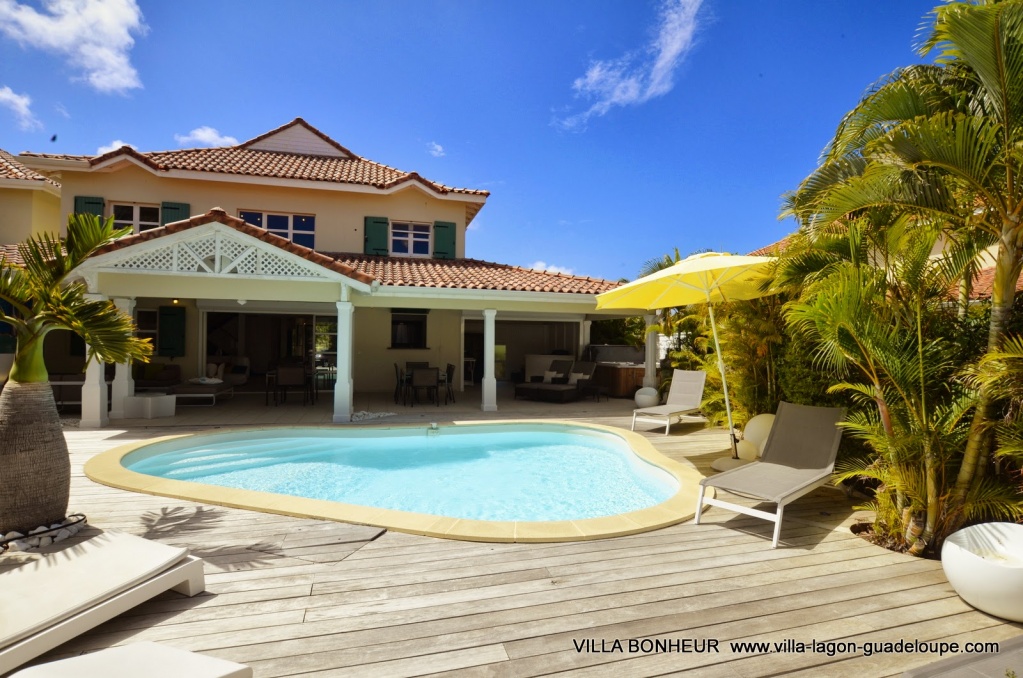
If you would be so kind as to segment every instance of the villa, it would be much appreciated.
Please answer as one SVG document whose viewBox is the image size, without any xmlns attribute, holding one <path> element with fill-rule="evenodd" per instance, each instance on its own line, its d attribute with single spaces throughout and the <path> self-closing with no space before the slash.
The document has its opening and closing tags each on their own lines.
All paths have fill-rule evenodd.
<svg viewBox="0 0 1023 678">
<path fill-rule="evenodd" d="M 395 388 L 394 365 L 414 361 L 456 366 L 455 384 L 481 383 L 481 410 L 497 411 L 496 380 L 508 379 L 530 354 L 580 356 L 589 342 L 590 322 L 601 317 L 594 296 L 617 285 L 611 281 L 535 270 L 466 258 L 466 231 L 488 199 L 489 191 L 452 187 L 363 158 L 298 118 L 237 146 L 142 153 L 126 146 L 99 156 L 0 153 L 0 238 L 9 256 L 17 256 L 13 244 L 37 232 L 62 230 L 69 213 L 93 213 L 132 229 L 132 233 L 101 251 L 79 270 L 90 291 L 134 315 L 141 335 L 153 339 L 156 366 L 144 370 L 148 378 L 170 363 L 182 380 L 207 376 L 214 370 L 237 371 L 240 378 L 272 372 L 277 364 L 299 360 L 329 376 L 318 385 L 333 389 L 335 423 L 351 420 L 353 391 L 386 392 Z M 124 416 L 124 398 L 136 392 L 130 365 L 117 365 L 108 404 L 102 365 L 90 365 L 81 394 L 83 426 L 97 427 Z M 51 373 L 81 373 L 86 347 L 68 332 L 56 332 L 48 339 L 47 360 Z M 652 383 L 655 345 L 647 347 L 646 380 Z"/>
</svg>

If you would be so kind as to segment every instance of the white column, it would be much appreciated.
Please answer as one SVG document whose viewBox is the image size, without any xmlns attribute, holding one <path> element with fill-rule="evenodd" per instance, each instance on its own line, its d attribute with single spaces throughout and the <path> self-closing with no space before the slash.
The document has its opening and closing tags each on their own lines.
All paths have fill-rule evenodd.
<svg viewBox="0 0 1023 678">
<path fill-rule="evenodd" d="M 353 341 L 353 318 L 354 308 L 351 302 L 345 301 L 340 301 L 335 303 L 337 308 L 337 370 L 334 394 L 334 408 L 333 423 L 351 422 L 353 410 L 353 382 L 352 375 Z"/>
<path fill-rule="evenodd" d="M 658 324 L 656 315 L 648 315 L 644 316 L 647 332 L 645 336 L 645 371 L 643 381 L 643 386 L 656 388 L 659 387 L 657 374 L 658 341 L 659 333 L 651 328 Z"/>
<path fill-rule="evenodd" d="M 459 391 L 464 393 L 466 377 L 465 372 L 465 318 L 463 313 L 460 319 L 460 328 L 459 337 L 460 341 L 459 346 L 459 356 L 458 369 L 457 373 L 462 376 L 459 380 Z"/>
<path fill-rule="evenodd" d="M 109 416 L 110 420 L 124 418 L 125 404 L 125 398 L 134 395 L 134 383 L 132 375 L 132 365 L 130 361 L 123 363 L 118 363 L 115 367 L 115 374 L 112 386 L 112 399 Z M 132 315 L 135 302 L 134 298 L 115 298 L 114 303 L 117 308 L 128 315 Z"/>
<path fill-rule="evenodd" d="M 592 321 L 588 320 L 583 320 L 579 322 L 579 344 L 577 354 L 579 360 L 585 360 L 584 352 L 590 343 L 590 333 Z"/>
<path fill-rule="evenodd" d="M 91 360 L 87 366 L 81 396 L 81 419 L 80 426 L 84 428 L 99 428 L 108 425 L 109 421 L 107 409 L 108 402 L 105 378 L 105 364 L 97 360 Z M 87 294 L 86 298 L 92 301 L 104 301 L 108 298 L 99 294 Z M 86 344 L 86 355 L 88 356 L 90 347 Z"/>
<path fill-rule="evenodd" d="M 495 364 L 495 327 L 496 309 L 487 309 L 483 310 L 484 318 L 484 374 L 482 382 L 482 411 L 497 411 Z"/>
</svg>

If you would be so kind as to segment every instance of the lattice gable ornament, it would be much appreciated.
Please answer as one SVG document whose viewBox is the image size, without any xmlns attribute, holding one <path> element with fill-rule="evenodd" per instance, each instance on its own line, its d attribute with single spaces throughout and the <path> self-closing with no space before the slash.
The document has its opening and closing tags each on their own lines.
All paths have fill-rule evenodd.
<svg viewBox="0 0 1023 678">
<path fill-rule="evenodd" d="M 105 261 L 97 262 L 99 270 L 126 272 L 168 273 L 192 275 L 234 276 L 254 278 L 338 280 L 344 277 L 338 273 L 324 268 L 295 255 L 231 229 L 218 228 L 219 224 L 208 229 L 200 227 L 189 232 L 146 242 L 100 257 Z"/>
</svg>

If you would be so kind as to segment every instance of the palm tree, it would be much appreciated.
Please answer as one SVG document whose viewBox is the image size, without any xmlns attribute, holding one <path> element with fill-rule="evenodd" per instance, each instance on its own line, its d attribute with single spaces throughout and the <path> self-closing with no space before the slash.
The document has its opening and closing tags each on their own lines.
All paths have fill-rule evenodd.
<svg viewBox="0 0 1023 678">
<path fill-rule="evenodd" d="M 23 531 L 64 519 L 70 495 L 70 466 L 68 454 L 44 359 L 44 342 L 48 333 L 57 329 L 70 330 L 83 338 L 89 347 L 86 364 L 95 359 L 104 362 L 146 361 L 151 353 L 150 342 L 135 337 L 132 318 L 117 309 L 109 300 L 89 299 L 85 282 L 71 278 L 74 270 L 101 247 L 131 230 L 114 228 L 112 217 L 105 221 L 93 215 L 75 214 L 69 216 L 66 239 L 45 234 L 32 237 L 18 246 L 22 265 L 0 258 L 0 298 L 10 310 L 0 311 L 0 320 L 10 325 L 17 341 L 10 377 L 0 396 L 0 516 L 0 534 L 15 530 Z"/>
<path fill-rule="evenodd" d="M 873 208 L 893 209 L 920 225 L 931 223 L 945 230 L 951 240 L 998 242 L 987 347 L 990 353 L 1001 349 L 1023 261 L 1023 86 L 1023 1 L 1017 0 L 972 4 L 957 2 L 935 8 L 933 29 L 921 48 L 921 54 L 937 53 L 936 63 L 898 70 L 867 95 L 843 120 L 819 167 L 790 199 L 789 207 L 812 230 L 823 231 Z M 960 511 L 988 462 L 995 400 L 990 387 L 982 383 L 953 490 L 950 511 Z"/>
</svg>

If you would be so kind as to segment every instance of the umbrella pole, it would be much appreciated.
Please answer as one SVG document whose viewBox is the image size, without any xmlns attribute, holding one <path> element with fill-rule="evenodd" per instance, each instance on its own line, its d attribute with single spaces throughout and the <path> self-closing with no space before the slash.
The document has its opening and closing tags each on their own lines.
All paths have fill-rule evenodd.
<svg viewBox="0 0 1023 678">
<path fill-rule="evenodd" d="M 713 304 L 708 303 L 708 308 L 712 329 L 719 371 L 721 376 L 728 424 L 730 441 L 733 454 L 733 458 L 738 458 L 737 449 L 737 444 L 732 417 L 725 373 L 725 367 L 721 354 L 719 342 L 713 310 Z"/>
</svg>

